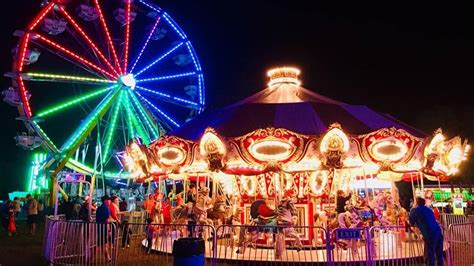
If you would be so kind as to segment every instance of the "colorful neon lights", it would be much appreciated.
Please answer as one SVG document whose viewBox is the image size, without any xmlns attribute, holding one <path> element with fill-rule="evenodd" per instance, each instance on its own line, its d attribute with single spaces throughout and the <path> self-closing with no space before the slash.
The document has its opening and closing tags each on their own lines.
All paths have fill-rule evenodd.
<svg viewBox="0 0 474 266">
<path fill-rule="evenodd" d="M 164 117 L 174 125 L 177 127 L 181 126 L 169 116 L 162 111 L 145 98 L 142 96 L 137 92 L 136 92 L 141 98 L 143 100 L 150 106 Z"/>
<path fill-rule="evenodd" d="M 31 162 L 30 175 L 28 187 L 27 191 L 30 192 L 38 191 L 39 192 L 42 188 L 44 189 L 48 189 L 48 184 L 44 173 L 41 175 L 40 169 L 42 164 L 46 159 L 47 158 L 47 154 L 43 153 L 35 153 Z"/>
<path fill-rule="evenodd" d="M 30 105 L 26 95 L 26 89 L 24 85 L 24 83 L 21 77 L 20 76 L 17 80 L 18 86 L 20 90 L 22 99 L 24 104 L 24 110 L 26 114 L 27 118 L 31 118 L 32 113 Z"/>
<path fill-rule="evenodd" d="M 95 44 L 90 38 L 77 23 L 61 5 L 59 9 L 74 27 L 89 44 L 99 56 L 103 61 L 105 63 L 106 63 L 110 70 L 112 70 L 115 74 L 117 78 L 119 76 L 119 74 L 111 64 L 105 57 L 103 53 L 99 50 Z"/>
<path fill-rule="evenodd" d="M 34 73 L 28 72 L 30 73 L 24 73 L 25 77 L 40 78 L 56 79 L 60 80 L 75 81 L 80 81 L 96 83 L 115 83 L 115 81 L 104 79 L 85 77 L 74 76 L 66 75 L 55 74 L 39 73 Z"/>
<path fill-rule="evenodd" d="M 141 50 L 131 69 L 130 68 L 130 72 L 134 72 L 133 71 L 139 61 L 147 46 L 152 36 L 155 31 L 158 24 L 160 20 L 160 17 L 158 17 L 158 18 L 152 28 L 152 29 L 149 34 L 146 41 Z"/>
<path fill-rule="evenodd" d="M 107 71 L 100 67 L 94 64 L 80 56 L 60 45 L 49 39 L 45 37 L 40 34 L 36 33 L 36 37 L 48 44 L 56 48 L 72 57 L 80 62 L 85 65 L 89 66 L 112 79 L 115 79 L 114 75 L 113 75 Z"/>
<path fill-rule="evenodd" d="M 127 0 L 126 5 L 126 26 L 125 39 L 124 58 L 124 69 L 123 67 L 124 73 L 127 73 L 128 63 L 129 50 L 130 34 L 131 14 L 131 0 Z"/>
<path fill-rule="evenodd" d="M 158 138 L 159 134 L 158 130 L 154 127 L 152 119 L 146 114 L 146 112 L 143 107 L 139 102 L 135 95 L 130 91 L 129 92 L 129 93 L 132 99 L 133 104 L 134 103 L 145 122 L 148 127 L 151 131 L 155 139 Z"/>
<path fill-rule="evenodd" d="M 186 39 L 186 37 L 184 33 L 177 27 L 173 21 L 168 15 L 167 13 L 163 13 L 163 16 L 165 19 L 169 24 L 175 31 L 176 32 L 180 35 L 181 39 Z"/>
<path fill-rule="evenodd" d="M 38 117 L 43 117 L 49 114 L 51 114 L 64 109 L 68 107 L 70 107 L 81 102 L 89 99 L 102 94 L 108 91 L 112 88 L 105 88 L 85 95 L 79 98 L 75 98 L 75 99 L 59 105 L 48 109 L 42 112 L 40 112 L 35 116 Z"/>
<path fill-rule="evenodd" d="M 196 106 L 198 106 L 198 104 L 188 100 L 173 96 L 167 94 L 152 90 L 139 86 L 137 86 L 138 89 L 147 92 L 152 93 L 161 97 L 168 98 L 166 99 L 173 100 Z"/>
<path fill-rule="evenodd" d="M 113 55 L 116 66 L 121 74 L 123 74 L 124 73 L 121 68 L 115 48 L 107 25 L 99 3 L 99 0 L 94 0 L 96 7 L 98 11 L 100 20 L 103 28 L 105 32 L 108 43 Z"/>
<path fill-rule="evenodd" d="M 181 46 L 183 45 L 183 42 L 181 42 L 175 46 L 168 51 L 157 59 L 148 65 L 143 69 L 139 71 L 139 72 L 135 74 L 135 77 L 137 77 L 144 72 L 160 61 L 173 52 Z"/>
<path fill-rule="evenodd" d="M 161 80 L 174 79 L 184 77 L 191 76 L 196 74 L 196 72 L 188 72 L 179 74 L 164 76 L 149 78 L 145 79 L 137 80 L 137 83 L 146 82 L 157 81 Z"/>
<path fill-rule="evenodd" d="M 126 112 L 126 119 L 128 126 L 128 128 L 129 138 L 132 139 L 135 137 L 134 126 L 133 121 L 131 116 L 133 115 L 131 111 L 131 108 L 129 104 L 129 99 L 128 94 L 124 94 L 126 95 L 126 100 L 121 103 L 124 105 Z"/>
<path fill-rule="evenodd" d="M 51 1 L 38 15 L 33 21 L 28 28 L 29 31 L 35 30 L 34 29 L 37 25 L 47 14 L 54 6 L 55 5 L 55 1 Z"/>
<path fill-rule="evenodd" d="M 107 132 L 104 152 L 103 159 L 107 159 L 110 151 L 111 146 L 112 138 L 114 135 L 115 130 L 117 122 L 117 120 L 121 104 L 123 96 L 123 91 L 119 94 L 119 99 L 117 103 L 116 101 L 112 115 L 112 119 Z"/>
</svg>

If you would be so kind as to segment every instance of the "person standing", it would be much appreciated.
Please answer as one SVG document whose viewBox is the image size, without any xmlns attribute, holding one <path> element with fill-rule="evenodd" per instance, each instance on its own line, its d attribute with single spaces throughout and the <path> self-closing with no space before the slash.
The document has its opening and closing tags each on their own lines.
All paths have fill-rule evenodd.
<svg viewBox="0 0 474 266">
<path fill-rule="evenodd" d="M 128 206 L 127 202 L 125 198 L 121 198 L 121 202 L 119 204 L 119 208 L 120 212 L 126 212 L 128 208 Z"/>
<path fill-rule="evenodd" d="M 32 194 L 28 194 L 26 198 L 28 202 L 27 217 L 27 222 L 29 226 L 30 232 L 31 235 L 35 235 L 37 219 L 38 219 L 38 204 L 36 200 L 30 195 Z"/>
<path fill-rule="evenodd" d="M 11 236 L 14 234 L 16 234 L 16 223 L 15 218 L 16 218 L 14 209 L 14 205 L 13 202 L 10 202 L 7 207 L 8 209 L 8 235 Z"/>
<path fill-rule="evenodd" d="M 343 191 L 342 190 L 338 190 L 337 192 L 336 205 L 336 210 L 338 214 L 345 213 L 346 209 L 345 211 L 346 202 L 351 199 L 352 193 L 350 193 L 346 196 L 345 196 Z"/>
<path fill-rule="evenodd" d="M 97 210 L 96 214 L 97 232 L 97 244 L 103 251 L 107 261 L 111 261 L 111 258 L 109 254 L 108 241 L 108 223 L 110 219 L 110 212 L 109 208 L 110 202 L 110 198 L 106 195 L 102 197 L 102 202 L 101 206 Z"/>
<path fill-rule="evenodd" d="M 416 206 L 410 212 L 409 221 L 412 226 L 418 226 L 423 236 L 425 243 L 425 253 L 427 254 L 428 266 L 435 266 L 435 258 L 438 266 L 443 266 L 443 237 L 440 225 L 438 223 L 435 218 L 434 212 L 429 207 L 425 206 L 426 202 L 424 198 L 418 197 L 416 199 Z"/>
</svg>

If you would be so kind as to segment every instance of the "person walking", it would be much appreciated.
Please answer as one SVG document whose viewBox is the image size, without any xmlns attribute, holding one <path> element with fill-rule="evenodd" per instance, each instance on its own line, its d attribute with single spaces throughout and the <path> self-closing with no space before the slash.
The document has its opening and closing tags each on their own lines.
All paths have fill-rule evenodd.
<svg viewBox="0 0 474 266">
<path fill-rule="evenodd" d="M 425 253 L 427 254 L 428 266 L 435 266 L 435 259 L 438 266 L 443 266 L 443 237 L 440 225 L 438 223 L 435 218 L 434 212 L 430 208 L 425 206 L 426 202 L 424 198 L 418 197 L 416 199 L 416 206 L 410 212 L 409 221 L 412 226 L 418 226 L 421 232 L 425 242 Z"/>
<path fill-rule="evenodd" d="M 27 217 L 27 222 L 29 226 L 30 232 L 31 235 L 35 235 L 37 219 L 38 219 L 38 203 L 35 198 L 32 197 L 30 193 L 26 196 L 27 202 L 28 200 Z"/>
</svg>

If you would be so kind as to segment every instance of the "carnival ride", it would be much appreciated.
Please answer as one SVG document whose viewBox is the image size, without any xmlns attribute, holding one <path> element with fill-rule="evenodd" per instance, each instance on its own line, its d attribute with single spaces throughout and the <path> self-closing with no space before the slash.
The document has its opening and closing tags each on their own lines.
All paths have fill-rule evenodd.
<svg viewBox="0 0 474 266">
<path fill-rule="evenodd" d="M 146 0 L 113 0 L 109 1 L 89 0 L 74 1 L 53 0 L 43 1 L 41 10 L 25 29 L 14 33 L 19 39 L 18 45 L 12 50 L 13 56 L 12 71 L 4 75 L 12 79 L 12 86 L 3 92 L 5 102 L 17 107 L 28 132 L 16 137 L 17 143 L 25 149 L 33 149 L 40 146 L 50 154 L 42 167 L 51 171 L 51 175 L 54 179 L 65 167 L 77 173 L 104 179 L 130 178 L 127 172 L 123 172 L 120 157 L 125 145 L 135 138 L 144 144 L 149 144 L 167 131 L 177 128 L 191 118 L 203 111 L 205 104 L 205 91 L 202 71 L 196 54 L 186 34 L 166 12 Z"/>
<path fill-rule="evenodd" d="M 257 234 L 259 227 L 278 226 L 294 227 L 298 229 L 283 235 L 311 246 L 316 240 L 322 245 L 326 240 L 307 229 L 317 225 L 332 229 L 377 225 L 383 226 L 404 225 L 408 214 L 400 205 L 395 181 L 422 182 L 425 177 L 431 180 L 443 181 L 456 174 L 469 149 L 469 145 L 459 137 L 446 140 L 440 129 L 430 136 L 388 115 L 376 112 L 365 106 L 342 103 L 317 94 L 301 87 L 298 68 L 282 67 L 268 71 L 270 81 L 266 89 L 242 101 L 211 113 L 204 114 L 148 145 L 139 147 L 137 143 L 132 143 L 128 149 L 136 148 L 137 153 L 127 153 L 126 167 L 138 182 L 157 182 L 161 191 L 167 182 L 181 180 L 185 183 L 195 182 L 200 190 L 212 191 L 211 198 L 224 197 L 227 219 L 213 220 L 214 225 L 224 224 L 231 219 L 234 225 L 254 225 L 257 231 L 241 230 L 246 232 L 235 245 L 244 248 L 248 239 L 254 239 L 257 244 L 268 246 L 275 238 L 266 234 Z M 358 192 L 347 203 L 346 212 L 335 213 L 336 193 L 341 190 Z M 374 180 L 389 183 L 380 190 L 373 189 Z M 208 219 L 199 211 L 200 218 L 196 220 L 198 224 L 209 225 Z M 189 212 L 194 212 L 195 208 L 183 204 L 177 208 L 192 208 Z M 215 209 L 211 201 L 204 209 Z M 288 204 L 289 197 L 295 199 Z M 254 205 L 262 200 L 264 204 Z M 290 212 L 292 219 L 286 219 Z"/>
</svg>

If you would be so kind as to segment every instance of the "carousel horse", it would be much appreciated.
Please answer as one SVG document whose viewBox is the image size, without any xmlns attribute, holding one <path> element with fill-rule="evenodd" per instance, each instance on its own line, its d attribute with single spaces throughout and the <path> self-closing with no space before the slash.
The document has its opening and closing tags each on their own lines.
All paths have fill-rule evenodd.
<svg viewBox="0 0 474 266">
<path fill-rule="evenodd" d="M 160 224 L 163 223 L 162 211 L 162 207 L 163 193 L 158 193 L 154 198 L 154 204 L 151 211 L 150 218 L 152 219 L 152 223 L 156 224 Z"/>
<path fill-rule="evenodd" d="M 217 195 L 214 203 L 212 208 L 207 211 L 207 218 L 211 219 L 216 227 L 225 223 L 227 217 L 231 215 L 228 210 L 231 208 L 227 206 L 226 207 L 225 196 L 226 195 Z"/>
<path fill-rule="evenodd" d="M 258 238 L 258 233 L 263 231 L 268 233 L 269 232 L 274 234 L 277 233 L 276 250 L 281 251 L 285 244 L 284 241 L 280 241 L 285 237 L 291 237 L 295 239 L 298 251 L 302 250 L 302 244 L 299 235 L 296 231 L 293 226 L 294 225 L 293 216 L 296 215 L 296 208 L 295 208 L 291 198 L 286 197 L 280 201 L 276 211 L 271 209 L 264 200 L 258 200 L 252 203 L 251 208 L 251 214 L 252 220 L 249 227 L 241 228 L 239 235 L 239 240 L 237 253 L 243 254 L 245 252 L 245 248 L 250 244 L 255 244 Z M 277 252 L 276 257 L 280 257 L 281 252 Z M 251 235 L 248 239 L 247 234 Z"/>
<path fill-rule="evenodd" d="M 209 196 L 209 189 L 205 187 L 199 190 L 198 194 L 199 194 L 196 200 L 196 204 L 193 207 L 192 212 L 196 217 L 196 221 L 198 224 L 205 225 L 209 225 L 213 226 L 213 220 L 208 218 L 208 210 L 212 208 L 213 208 L 212 201 L 212 200 Z"/>
</svg>

